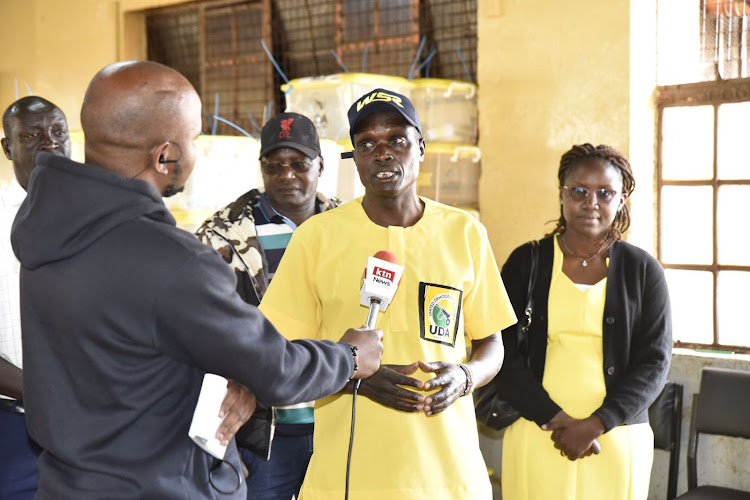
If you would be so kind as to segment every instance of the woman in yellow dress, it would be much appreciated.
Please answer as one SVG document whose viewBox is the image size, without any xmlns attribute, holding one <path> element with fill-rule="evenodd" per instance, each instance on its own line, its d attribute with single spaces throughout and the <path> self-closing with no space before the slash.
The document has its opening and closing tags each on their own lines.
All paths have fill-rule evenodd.
<svg viewBox="0 0 750 500">
<path fill-rule="evenodd" d="M 611 146 L 576 145 L 562 156 L 559 169 L 561 215 L 554 230 L 539 242 L 533 318 L 528 334 L 526 352 L 518 346 L 515 327 L 502 332 L 506 350 L 505 363 L 495 381 L 499 394 L 521 412 L 523 417 L 506 429 L 503 446 L 502 484 L 503 500 L 646 500 L 653 456 L 653 435 L 648 423 L 648 407 L 663 388 L 671 359 L 671 320 L 668 293 L 662 268 L 652 256 L 620 239 L 630 223 L 626 201 L 635 186 L 629 161 Z M 532 255 L 529 243 L 516 249 L 503 267 L 502 276 L 518 318 L 523 317 Z"/>
</svg>

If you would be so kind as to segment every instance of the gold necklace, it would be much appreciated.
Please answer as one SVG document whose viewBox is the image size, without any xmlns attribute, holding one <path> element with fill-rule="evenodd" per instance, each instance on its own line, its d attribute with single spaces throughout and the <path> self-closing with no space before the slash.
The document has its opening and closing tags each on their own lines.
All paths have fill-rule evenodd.
<svg viewBox="0 0 750 500">
<path fill-rule="evenodd" d="M 597 257 L 602 251 L 606 245 L 606 241 L 602 244 L 597 252 L 591 256 L 587 258 L 581 257 L 571 250 L 569 246 L 567 245 L 565 237 L 565 233 L 564 232 L 560 238 L 562 242 L 565 249 L 572 255 L 582 261 L 582 267 L 587 267 L 589 261 Z"/>
</svg>

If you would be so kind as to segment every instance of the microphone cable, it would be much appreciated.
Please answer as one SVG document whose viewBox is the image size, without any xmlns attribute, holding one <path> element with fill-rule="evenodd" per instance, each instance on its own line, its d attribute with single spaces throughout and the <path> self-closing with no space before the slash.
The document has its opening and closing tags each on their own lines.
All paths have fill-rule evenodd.
<svg viewBox="0 0 750 500">
<path fill-rule="evenodd" d="M 352 411 L 350 437 L 347 459 L 345 490 L 345 500 L 349 500 L 350 470 L 355 426 L 356 412 L 356 403 L 358 390 L 362 379 L 357 379 L 353 381 L 352 394 L 353 394 L 352 403 Z M 377 298 L 371 298 L 366 321 L 367 328 L 371 330 L 375 328 L 376 321 L 378 314 L 381 300 Z"/>
<path fill-rule="evenodd" d="M 349 500 L 350 474 L 356 416 L 356 404 L 358 391 L 361 383 L 361 379 L 355 379 L 352 385 L 352 403 L 351 426 L 346 468 L 345 489 L 345 500 Z M 375 329 L 376 321 L 382 300 L 382 298 L 375 296 L 369 298 L 368 315 L 366 321 L 366 327 L 370 330 Z M 396 255 L 389 251 L 379 251 L 372 257 L 385 261 L 386 264 L 393 264 L 398 265 Z M 393 283 L 395 272 L 391 271 L 385 271 L 391 274 L 387 279 Z M 365 268 L 365 272 L 362 277 L 363 283 L 367 272 L 367 268 Z M 400 282 L 400 278 L 395 286 L 397 288 Z M 395 294 L 395 287 L 392 293 Z M 403 272 L 403 266 L 400 271 Z"/>
<path fill-rule="evenodd" d="M 346 470 L 345 493 L 345 500 L 349 500 L 350 471 L 355 427 L 356 411 L 356 405 L 357 395 L 361 380 L 358 379 L 354 381 L 352 390 L 353 390 L 350 437 L 348 450 Z"/>
</svg>

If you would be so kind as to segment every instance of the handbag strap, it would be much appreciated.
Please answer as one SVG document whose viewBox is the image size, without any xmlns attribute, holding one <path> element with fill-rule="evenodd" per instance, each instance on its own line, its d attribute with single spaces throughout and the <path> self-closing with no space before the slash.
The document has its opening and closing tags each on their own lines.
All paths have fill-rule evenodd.
<svg viewBox="0 0 750 500">
<path fill-rule="evenodd" d="M 523 332 L 527 332 L 532 321 L 534 304 L 533 295 L 533 291 L 536 283 L 538 262 L 539 244 L 537 240 L 530 241 L 530 251 L 531 255 L 530 264 L 530 268 L 526 298 L 525 317 L 525 323 L 522 327 Z"/>
<path fill-rule="evenodd" d="M 539 243 L 536 239 L 529 242 L 530 248 L 530 261 L 526 300 L 526 306 L 524 310 L 525 318 L 523 319 L 524 323 L 517 330 L 517 341 L 518 349 L 527 359 L 528 365 L 528 331 L 533 319 L 533 311 L 534 307 L 533 292 L 536 283 L 537 275 L 539 247 Z"/>
</svg>

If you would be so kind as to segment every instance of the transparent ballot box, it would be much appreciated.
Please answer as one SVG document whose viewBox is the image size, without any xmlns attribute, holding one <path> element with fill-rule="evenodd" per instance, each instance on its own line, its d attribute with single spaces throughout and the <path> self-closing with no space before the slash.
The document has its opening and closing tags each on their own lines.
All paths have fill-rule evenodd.
<svg viewBox="0 0 750 500">
<path fill-rule="evenodd" d="M 478 207 L 478 186 L 481 167 L 481 153 L 478 147 L 471 145 L 442 144 L 428 143 L 424 161 L 420 166 L 420 170 L 417 180 L 417 188 L 418 194 L 442 203 L 466 209 Z"/>
<path fill-rule="evenodd" d="M 260 149 L 259 141 L 245 136 L 227 136 L 201 135 L 195 140 L 197 155 L 195 166 L 185 186 L 184 191 L 172 197 L 164 199 L 166 206 L 175 217 L 179 226 L 189 231 L 196 229 L 206 218 L 241 195 L 253 188 L 259 187 L 261 180 L 258 160 Z"/>
<path fill-rule="evenodd" d="M 260 175 L 258 157 L 260 149 L 259 141 L 245 136 L 225 136 L 201 135 L 195 141 L 197 155 L 195 166 L 182 192 L 174 196 L 164 199 L 165 204 L 175 218 L 179 227 L 191 231 L 197 228 L 206 218 L 250 189 L 262 186 L 262 179 Z M 70 131 L 72 156 L 75 161 L 83 162 L 85 141 L 83 131 Z"/>
<path fill-rule="evenodd" d="M 255 188 L 263 190 L 264 186 L 259 162 L 260 144 L 258 140 L 244 136 L 201 135 L 196 140 L 197 157 L 194 169 L 183 191 L 172 197 L 164 199 L 165 204 L 175 218 L 179 227 L 192 232 L 202 224 L 205 219 L 243 194 Z M 361 184 L 352 159 L 341 160 L 341 152 L 352 150 L 349 139 L 339 142 L 320 140 L 324 169 L 318 181 L 318 191 L 329 197 L 339 197 L 345 202 L 364 194 L 364 188 Z M 70 131 L 73 159 L 84 162 L 84 136 L 82 131 Z"/>
<path fill-rule="evenodd" d="M 205 219 L 243 194 L 255 188 L 263 190 L 264 186 L 259 162 L 260 144 L 258 140 L 242 136 L 220 136 L 202 135 L 196 141 L 198 156 L 195 167 L 187 183 L 184 191 L 173 197 L 165 198 L 165 203 L 181 228 L 192 231 L 198 228 Z M 339 194 L 341 187 L 352 183 L 351 179 L 339 175 L 341 162 L 350 160 L 341 160 L 340 156 L 345 147 L 333 141 L 321 140 L 321 149 L 324 162 L 324 170 L 318 181 L 318 191 L 328 196 L 337 196 L 348 201 L 352 197 L 346 198 Z M 344 193 L 353 193 L 352 188 L 344 188 Z"/>
<path fill-rule="evenodd" d="M 324 169 L 322 174 L 318 181 L 317 191 L 329 197 L 341 197 L 340 193 L 340 178 L 341 162 L 346 161 L 341 159 L 341 154 L 344 150 L 342 146 L 334 141 L 325 140 L 320 141 L 324 165 Z"/>
<path fill-rule="evenodd" d="M 365 189 L 360 180 L 356 165 L 351 157 L 346 159 L 341 159 L 339 164 L 338 181 L 338 197 L 344 202 L 350 201 L 364 195 Z M 341 148 L 342 152 L 351 152 L 353 147 L 348 136 L 345 139 L 337 141 Z"/>
<path fill-rule="evenodd" d="M 196 164 L 183 192 L 164 200 L 169 209 L 192 210 L 218 210 L 252 188 L 258 187 L 260 178 L 258 157 L 260 149 L 259 141 L 245 136 L 224 136 L 202 135 L 195 140 L 197 153 Z"/>
<path fill-rule="evenodd" d="M 469 82 L 441 79 L 424 78 L 412 80 L 413 86 L 410 97 L 420 117 L 423 128 L 423 134 L 426 141 L 431 142 L 462 144 L 476 144 L 478 136 L 478 120 L 477 85 Z"/>
<path fill-rule="evenodd" d="M 368 92 L 377 88 L 384 88 L 410 97 L 412 83 L 404 78 L 393 76 L 364 73 L 343 73 L 317 77 L 308 77 L 293 80 L 281 87 L 286 97 L 286 111 L 300 113 L 311 119 L 316 125 L 321 139 L 338 141 L 349 138 L 349 129 L 347 111 L 354 101 Z"/>
<path fill-rule="evenodd" d="M 69 136 L 71 147 L 71 159 L 76 162 L 83 163 L 85 162 L 85 138 L 84 134 L 82 130 L 69 130 Z"/>
</svg>

